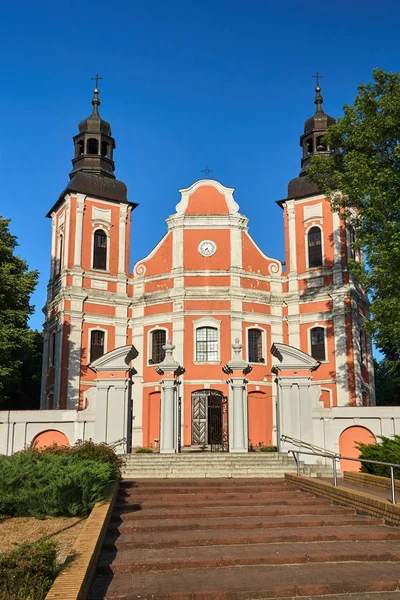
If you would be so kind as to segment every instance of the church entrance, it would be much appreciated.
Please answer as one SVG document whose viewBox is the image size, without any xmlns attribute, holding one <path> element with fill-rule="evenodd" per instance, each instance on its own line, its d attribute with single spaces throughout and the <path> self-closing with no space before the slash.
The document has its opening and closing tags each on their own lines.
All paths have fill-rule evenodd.
<svg viewBox="0 0 400 600">
<path fill-rule="evenodd" d="M 208 448 L 212 451 L 228 451 L 229 447 L 228 442 L 228 404 L 227 399 L 220 391 L 214 390 L 199 390 L 192 393 L 192 446 L 200 446 L 205 449 Z"/>
</svg>

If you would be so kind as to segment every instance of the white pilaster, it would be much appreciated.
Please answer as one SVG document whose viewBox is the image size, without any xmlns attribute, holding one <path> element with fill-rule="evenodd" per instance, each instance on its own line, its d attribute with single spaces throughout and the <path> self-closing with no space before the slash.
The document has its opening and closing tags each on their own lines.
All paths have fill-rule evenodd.
<svg viewBox="0 0 400 600">
<path fill-rule="evenodd" d="M 337 286 L 341 286 L 343 282 L 342 265 L 341 238 L 340 231 L 340 222 L 341 224 L 340 215 L 336 212 L 332 212 L 333 232 L 334 257 L 333 272 L 333 284 Z"/>
<path fill-rule="evenodd" d="M 333 320 L 334 334 L 335 356 L 336 383 L 337 397 L 337 402 L 338 406 L 345 406 L 349 405 L 349 378 L 347 359 L 347 344 L 346 333 L 345 310 L 343 294 L 332 297 L 333 305 Z"/>
</svg>

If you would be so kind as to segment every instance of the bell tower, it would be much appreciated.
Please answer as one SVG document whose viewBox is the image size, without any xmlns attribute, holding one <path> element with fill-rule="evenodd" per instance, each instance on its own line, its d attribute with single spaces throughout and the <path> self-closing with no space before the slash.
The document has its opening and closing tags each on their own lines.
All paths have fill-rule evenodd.
<svg viewBox="0 0 400 600">
<path fill-rule="evenodd" d="M 51 261 L 47 300 L 44 310 L 46 316 L 43 367 L 41 408 L 81 409 L 85 407 L 85 388 L 89 389 L 91 374 L 88 365 L 103 354 L 127 343 L 127 324 L 128 314 L 130 215 L 137 204 L 128 201 L 126 185 L 115 178 L 113 154 L 116 146 L 109 123 L 100 117 L 99 110 L 100 103 L 97 75 L 90 116 L 79 123 L 78 134 L 73 137 L 74 151 L 69 182 L 47 215 L 52 221 Z"/>
<path fill-rule="evenodd" d="M 364 332 L 363 323 L 368 317 L 368 298 L 349 272 L 348 260 L 352 252 L 350 227 L 337 212 L 332 211 L 330 201 L 307 176 L 307 169 L 314 155 L 326 156 L 338 150 L 328 147 L 323 137 L 328 128 L 335 123 L 335 119 L 325 113 L 322 107 L 323 99 L 317 73 L 317 85 L 315 89 L 315 112 L 304 124 L 304 131 L 299 140 L 302 151 L 300 175 L 289 182 L 287 198 L 277 202 L 284 210 L 285 247 L 287 290 L 284 306 L 284 342 L 305 352 L 322 363 L 313 380 L 321 385 L 324 406 L 374 404 L 374 393 L 371 345 Z"/>
</svg>

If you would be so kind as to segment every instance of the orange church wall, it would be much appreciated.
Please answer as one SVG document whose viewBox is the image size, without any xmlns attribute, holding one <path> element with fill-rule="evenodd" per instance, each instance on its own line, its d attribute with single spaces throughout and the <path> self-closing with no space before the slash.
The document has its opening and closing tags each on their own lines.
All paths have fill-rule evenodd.
<svg viewBox="0 0 400 600">
<path fill-rule="evenodd" d="M 242 277 L 240 281 L 240 283 L 241 287 L 249 289 L 255 289 L 263 291 L 269 291 L 270 289 L 270 283 L 267 281 L 258 279 L 246 278 Z"/>
<path fill-rule="evenodd" d="M 92 208 L 97 207 L 103 210 L 111 209 L 111 223 L 112 227 L 104 229 L 108 237 L 108 246 L 109 274 L 116 275 L 118 271 L 119 233 L 119 214 L 120 210 L 119 205 L 110 202 L 106 204 L 94 201 L 86 200 L 83 224 L 82 239 L 87 241 L 82 245 L 82 268 L 85 270 L 92 270 L 92 260 L 93 234 L 97 227 L 92 225 Z"/>
<path fill-rule="evenodd" d="M 161 398 L 161 391 L 155 391 L 151 388 L 145 388 L 143 398 L 142 426 L 143 430 L 143 447 L 154 448 L 159 446 L 160 434 L 160 420 Z"/>
<path fill-rule="evenodd" d="M 149 282 L 145 282 L 145 293 L 155 292 L 167 289 L 169 289 L 173 288 L 174 282 L 172 278 L 170 279 L 162 279 L 154 281 Z"/>
<path fill-rule="evenodd" d="M 327 379 L 331 379 L 334 377 L 335 367 L 334 341 L 333 328 L 333 321 L 318 320 L 318 326 L 325 327 L 326 335 L 326 362 L 323 362 L 318 369 L 313 375 L 313 380 Z M 300 331 L 301 349 L 308 354 L 310 354 L 311 347 L 310 342 L 310 331 L 315 325 L 312 323 L 300 324 Z"/>
<path fill-rule="evenodd" d="M 319 199 L 314 201 L 310 201 L 306 203 L 295 203 L 296 232 L 297 262 L 297 268 L 299 273 L 307 271 L 308 272 L 318 271 L 321 269 L 308 269 L 306 261 L 306 238 L 308 230 L 315 224 L 321 228 L 323 233 L 323 254 L 325 267 L 331 267 L 333 263 L 333 242 L 331 234 L 333 226 L 332 215 L 331 209 L 328 200 L 323 200 Z M 310 219 L 304 227 L 304 207 L 316 205 L 322 203 L 322 208 L 323 220 L 317 217 Z"/>
<path fill-rule="evenodd" d="M 173 303 L 171 302 L 167 302 L 169 303 L 164 303 L 156 304 L 144 307 L 144 314 L 145 316 L 162 313 L 171 313 L 173 310 Z"/>
<path fill-rule="evenodd" d="M 242 262 L 244 271 L 252 273 L 260 273 L 267 276 L 270 275 L 268 268 L 271 262 L 264 257 L 248 233 L 244 232 L 242 234 Z"/>
<path fill-rule="evenodd" d="M 170 272 L 172 268 L 172 233 L 168 233 L 157 250 L 151 258 L 141 260 L 138 264 L 145 266 L 145 276 L 152 276 Z"/>
<path fill-rule="evenodd" d="M 246 312 L 250 312 L 262 314 L 270 314 L 272 308 L 268 305 L 261 304 L 250 302 L 243 302 L 243 311 Z"/>
<path fill-rule="evenodd" d="M 260 391 L 248 392 L 248 430 L 249 446 L 251 444 L 255 447 L 272 445 L 272 431 L 273 421 L 272 398 L 272 391 L 269 390 L 266 394 Z"/>
<path fill-rule="evenodd" d="M 184 360 L 184 366 L 186 370 L 185 379 L 189 380 L 194 379 L 198 380 L 203 379 L 206 381 L 212 379 L 221 379 L 225 377 L 222 371 L 222 366 L 231 360 L 232 356 L 231 340 L 230 335 L 230 316 L 218 315 L 214 318 L 221 322 L 220 329 L 220 359 L 217 364 L 196 362 L 194 336 L 194 322 L 203 317 L 203 315 L 191 315 L 185 317 L 185 337 Z"/>
<path fill-rule="evenodd" d="M 229 311 L 231 307 L 230 301 L 218 300 L 189 300 L 184 302 L 184 309 L 192 311 L 196 310 L 201 311 L 209 311 L 211 315 L 215 311 Z"/>
<path fill-rule="evenodd" d="M 333 306 L 332 300 L 327 300 L 329 301 L 313 302 L 301 303 L 299 306 L 300 314 L 318 313 L 332 310 Z"/>
<path fill-rule="evenodd" d="M 351 426 L 342 432 L 339 438 L 339 453 L 344 456 L 351 458 L 357 458 L 360 456 L 360 452 L 357 447 L 357 443 L 372 444 L 376 444 L 376 438 L 370 430 L 361 426 Z M 340 468 L 342 473 L 345 471 L 359 471 L 361 467 L 361 463 L 357 461 L 352 461 L 344 459 L 340 461 Z"/>
<path fill-rule="evenodd" d="M 184 268 L 190 270 L 206 271 L 209 270 L 229 270 L 230 266 L 230 231 L 226 229 L 200 230 L 184 229 Z M 198 251 L 198 246 L 201 241 L 206 239 L 213 241 L 217 246 L 217 250 L 214 255 L 207 257 L 203 257 Z"/>
<path fill-rule="evenodd" d="M 191 194 L 185 214 L 190 215 L 210 215 L 229 214 L 229 210 L 224 195 L 222 194 L 212 186 L 202 186 L 193 193 Z"/>
<path fill-rule="evenodd" d="M 184 279 L 184 287 L 193 287 L 216 286 L 230 286 L 230 276 L 185 276 Z"/>
<path fill-rule="evenodd" d="M 84 302 L 84 309 L 83 309 L 85 313 L 105 315 L 111 316 L 115 316 L 115 307 L 102 304 L 95 304 L 86 302 L 85 304 Z"/>
</svg>

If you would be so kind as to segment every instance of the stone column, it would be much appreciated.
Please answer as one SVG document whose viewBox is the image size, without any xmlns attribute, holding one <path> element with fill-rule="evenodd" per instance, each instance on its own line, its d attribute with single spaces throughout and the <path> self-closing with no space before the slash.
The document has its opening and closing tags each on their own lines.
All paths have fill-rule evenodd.
<svg viewBox="0 0 400 600">
<path fill-rule="evenodd" d="M 178 388 L 179 384 L 178 377 L 183 374 L 185 370 L 178 362 L 174 360 L 172 353 L 175 347 L 169 339 L 163 348 L 166 353 L 164 360 L 154 368 L 158 374 L 163 376 L 160 382 L 161 387 L 160 444 L 160 454 L 178 453 L 179 424 L 178 395 Z"/>
<path fill-rule="evenodd" d="M 229 404 L 228 408 L 229 426 L 229 453 L 244 453 L 248 452 L 248 405 L 246 387 L 248 380 L 243 376 L 248 374 L 252 369 L 251 365 L 242 359 L 241 352 L 243 346 L 236 337 L 235 342 L 232 346 L 234 353 L 232 360 L 226 365 L 222 369 L 225 374 L 233 375 L 226 381 L 229 385 Z"/>
</svg>

